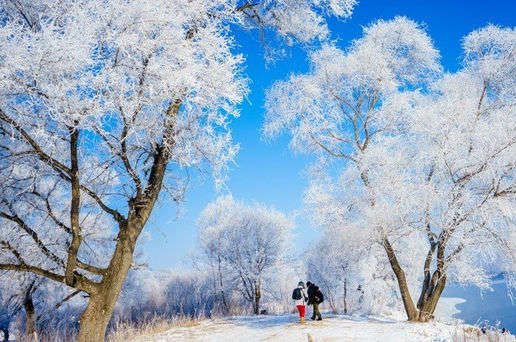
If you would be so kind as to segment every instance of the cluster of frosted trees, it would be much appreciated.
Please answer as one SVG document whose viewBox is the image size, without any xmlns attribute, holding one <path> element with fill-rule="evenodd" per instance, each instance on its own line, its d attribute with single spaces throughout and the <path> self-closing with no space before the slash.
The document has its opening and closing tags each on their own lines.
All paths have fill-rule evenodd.
<svg viewBox="0 0 516 342">
<path fill-rule="evenodd" d="M 182 202 L 192 172 L 211 173 L 217 187 L 223 184 L 239 147 L 231 138 L 231 121 L 239 117 L 239 104 L 248 92 L 248 81 L 244 73 L 245 59 L 238 51 L 238 32 L 249 29 L 260 36 L 268 59 L 288 45 L 297 44 L 309 52 L 310 71 L 276 83 L 267 93 L 264 133 L 269 137 L 289 133 L 293 150 L 315 156 L 305 200 L 314 223 L 326 229 L 320 248 L 331 250 L 327 260 L 312 250 L 307 266 L 309 275 L 342 292 L 342 303 L 351 288 L 362 303 L 373 303 L 375 297 L 402 303 L 409 320 L 428 321 L 448 281 L 470 282 L 488 288 L 491 277 L 487 270 L 513 271 L 516 239 L 514 223 L 516 152 L 516 30 L 489 25 L 464 37 L 461 69 L 445 73 L 439 61 L 439 54 L 422 26 L 404 17 L 365 26 L 363 36 L 344 49 L 331 43 L 328 17 L 349 18 L 356 4 L 356 0 L 219 0 L 213 1 L 195 0 L 0 0 L 0 268 L 3 280 L 20 282 L 21 292 L 2 296 L 11 312 L 25 312 L 28 333 L 37 325 L 36 311 L 39 301 L 55 311 L 79 301 L 80 315 L 74 317 L 80 342 L 102 341 L 120 295 L 127 290 L 126 278 L 138 264 L 135 255 L 137 244 L 157 201 Z M 219 306 L 222 312 L 232 312 L 237 294 L 257 314 L 263 298 L 288 298 L 284 291 L 286 280 L 277 276 L 284 265 L 292 224 L 284 215 L 265 206 L 248 204 L 224 196 L 206 209 L 199 221 L 202 266 L 209 270 L 213 300 L 193 299 Z M 204 282 L 189 276 L 176 282 L 193 283 L 201 296 Z M 337 296 L 328 300 L 336 307 Z"/>
<path fill-rule="evenodd" d="M 345 235 L 343 251 L 355 248 L 356 240 L 363 251 L 358 259 L 350 258 L 352 262 L 362 263 L 365 256 L 373 256 L 369 269 L 374 274 L 377 263 L 388 262 L 397 283 L 397 290 L 409 321 L 426 321 L 431 318 L 447 282 L 473 283 L 483 288 L 489 287 L 493 270 L 506 273 L 511 286 L 515 263 L 516 141 L 516 30 L 491 25 L 472 32 L 463 39 L 463 58 L 461 68 L 455 72 L 444 72 L 439 63 L 439 54 L 428 35 L 418 24 L 405 18 L 396 18 L 390 21 L 379 21 L 364 28 L 364 34 L 345 50 L 328 44 L 310 55 L 311 69 L 307 74 L 291 76 L 288 80 L 276 83 L 268 93 L 265 133 L 271 137 L 287 131 L 291 136 L 291 147 L 298 152 L 315 154 L 318 160 L 311 168 L 311 184 L 305 199 L 315 223 Z"/>
<path fill-rule="evenodd" d="M 256 1 L 236 0 L 161 0 L 155 1 L 133 0 L 0 0 L 0 270 L 10 271 L 3 276 L 10 278 L 18 272 L 33 274 L 61 284 L 87 299 L 87 305 L 79 320 L 78 341 L 102 341 L 128 272 L 134 264 L 135 246 L 159 198 L 177 202 L 182 200 L 191 172 L 212 173 L 217 186 L 224 180 L 227 167 L 233 160 L 238 148 L 231 138 L 230 121 L 239 116 L 238 105 L 247 93 L 247 80 L 242 72 L 245 61 L 235 43 L 234 30 L 255 30 L 270 51 L 280 51 L 283 43 L 310 45 L 330 37 L 326 19 L 331 16 L 343 18 L 351 15 L 356 0 L 317 0 L 311 1 L 271 0 Z"/>
</svg>

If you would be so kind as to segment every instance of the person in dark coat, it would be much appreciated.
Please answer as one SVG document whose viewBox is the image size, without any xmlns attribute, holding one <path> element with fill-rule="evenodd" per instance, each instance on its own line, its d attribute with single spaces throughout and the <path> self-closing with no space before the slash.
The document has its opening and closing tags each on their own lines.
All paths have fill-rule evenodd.
<svg viewBox="0 0 516 342">
<path fill-rule="evenodd" d="M 313 320 L 317 319 L 318 320 L 322 320 L 322 317 L 319 309 L 319 305 L 324 301 L 324 297 L 318 286 L 310 282 L 305 283 L 307 284 L 308 305 L 312 305 L 313 309 L 313 313 L 311 319 Z"/>
</svg>

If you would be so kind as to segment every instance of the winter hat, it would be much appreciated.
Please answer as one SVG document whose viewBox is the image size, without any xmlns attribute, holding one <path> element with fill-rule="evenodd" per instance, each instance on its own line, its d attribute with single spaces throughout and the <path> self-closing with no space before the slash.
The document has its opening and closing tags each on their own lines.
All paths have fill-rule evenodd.
<svg viewBox="0 0 516 342">
<path fill-rule="evenodd" d="M 309 281 L 308 280 L 306 284 L 308 287 L 312 285 L 314 284 Z"/>
<path fill-rule="evenodd" d="M 298 283 L 298 287 L 300 287 L 305 288 L 305 284 L 301 281 L 299 282 Z"/>
</svg>

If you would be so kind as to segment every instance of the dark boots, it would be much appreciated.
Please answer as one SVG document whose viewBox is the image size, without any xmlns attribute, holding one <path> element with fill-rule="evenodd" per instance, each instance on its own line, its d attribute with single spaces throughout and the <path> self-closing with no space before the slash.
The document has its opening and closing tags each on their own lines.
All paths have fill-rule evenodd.
<svg viewBox="0 0 516 342">
<path fill-rule="evenodd" d="M 322 318 L 321 314 L 319 310 L 319 303 L 314 303 L 312 304 L 313 308 L 313 313 L 311 319 L 313 320 L 317 319 L 318 321 L 322 320 Z"/>
</svg>

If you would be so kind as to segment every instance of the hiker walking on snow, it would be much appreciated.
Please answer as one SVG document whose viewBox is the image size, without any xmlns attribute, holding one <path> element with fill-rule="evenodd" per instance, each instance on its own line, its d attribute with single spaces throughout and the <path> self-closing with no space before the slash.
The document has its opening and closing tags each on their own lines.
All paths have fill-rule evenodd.
<svg viewBox="0 0 516 342">
<path fill-rule="evenodd" d="M 303 282 L 299 282 L 297 287 L 293 290 L 292 297 L 292 298 L 295 302 L 296 307 L 299 313 L 300 320 L 301 324 L 305 322 L 305 313 L 306 309 L 305 304 L 308 299 L 306 295 L 304 290 L 305 286 Z"/>
<path fill-rule="evenodd" d="M 317 318 L 318 321 L 322 320 L 322 318 L 321 314 L 319 310 L 319 304 L 320 304 L 324 301 L 324 297 L 318 286 L 310 282 L 307 282 L 308 304 L 313 306 L 313 313 L 311 319 L 314 320 Z"/>
</svg>

